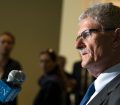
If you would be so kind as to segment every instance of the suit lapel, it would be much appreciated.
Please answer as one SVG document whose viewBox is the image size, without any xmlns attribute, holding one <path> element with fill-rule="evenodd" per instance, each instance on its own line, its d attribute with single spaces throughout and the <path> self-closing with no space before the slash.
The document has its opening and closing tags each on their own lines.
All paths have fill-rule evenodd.
<svg viewBox="0 0 120 105">
<path fill-rule="evenodd" d="M 102 102 L 103 104 L 103 102 L 107 97 L 108 99 L 108 95 L 119 85 L 120 85 L 120 74 L 116 77 L 102 89 L 94 98 L 90 101 L 88 105 L 100 105 Z"/>
</svg>

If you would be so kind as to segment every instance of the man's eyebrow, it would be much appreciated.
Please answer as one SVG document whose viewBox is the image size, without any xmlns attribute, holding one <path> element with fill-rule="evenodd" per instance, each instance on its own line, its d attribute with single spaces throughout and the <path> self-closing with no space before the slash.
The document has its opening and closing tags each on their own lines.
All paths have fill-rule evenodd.
<svg viewBox="0 0 120 105">
<path fill-rule="evenodd" d="M 82 35 L 86 30 L 87 32 L 87 29 L 78 34 L 77 38 L 75 39 L 78 40 L 81 36 L 82 38 Z"/>
</svg>

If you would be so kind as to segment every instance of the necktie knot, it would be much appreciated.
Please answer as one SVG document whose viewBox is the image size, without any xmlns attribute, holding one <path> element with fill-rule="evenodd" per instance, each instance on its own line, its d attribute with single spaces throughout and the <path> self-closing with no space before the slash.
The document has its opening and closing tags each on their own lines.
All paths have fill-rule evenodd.
<svg viewBox="0 0 120 105">
<path fill-rule="evenodd" d="M 87 91 L 80 104 L 81 105 L 86 105 L 86 104 L 89 100 L 91 96 L 92 96 L 95 91 L 94 83 L 92 83 L 87 90 Z"/>
</svg>

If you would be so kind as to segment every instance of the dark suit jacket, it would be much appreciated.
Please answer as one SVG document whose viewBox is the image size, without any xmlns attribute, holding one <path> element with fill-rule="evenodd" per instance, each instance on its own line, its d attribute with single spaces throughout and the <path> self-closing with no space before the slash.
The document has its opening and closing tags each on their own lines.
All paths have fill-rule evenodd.
<svg viewBox="0 0 120 105">
<path fill-rule="evenodd" d="M 102 89 L 100 93 L 98 93 L 96 97 L 92 98 L 94 99 L 92 100 L 91 101 L 88 105 L 120 105 L 120 74 L 115 78 Z"/>
</svg>

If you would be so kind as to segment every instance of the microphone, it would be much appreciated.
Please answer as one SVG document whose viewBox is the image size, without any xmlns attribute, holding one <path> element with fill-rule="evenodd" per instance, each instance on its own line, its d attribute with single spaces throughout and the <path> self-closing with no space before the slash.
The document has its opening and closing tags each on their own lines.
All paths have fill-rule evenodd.
<svg viewBox="0 0 120 105">
<path fill-rule="evenodd" d="M 20 85 L 25 81 L 26 77 L 24 73 L 22 72 L 24 71 L 13 70 L 9 73 L 8 77 L 7 82 L 12 84 L 15 85 Z"/>
<path fill-rule="evenodd" d="M 0 80 L 0 102 L 4 103 L 8 102 L 13 101 L 16 96 L 18 95 L 21 90 L 21 86 L 24 81 L 25 81 L 26 77 L 24 73 L 23 72 L 23 71 L 16 70 L 12 70 L 9 74 L 7 80 L 6 81 L 4 80 Z"/>
</svg>

